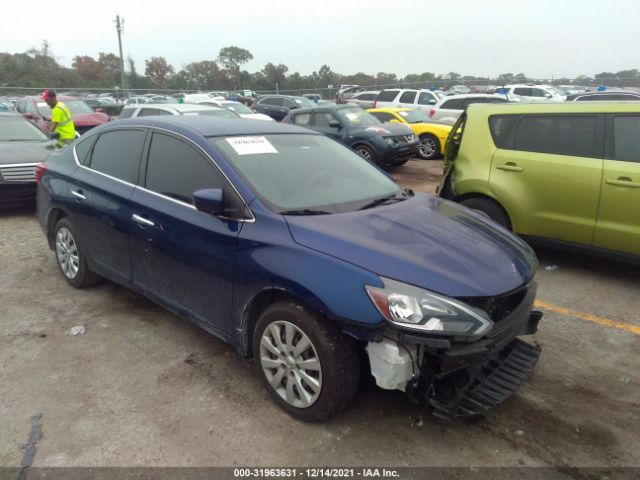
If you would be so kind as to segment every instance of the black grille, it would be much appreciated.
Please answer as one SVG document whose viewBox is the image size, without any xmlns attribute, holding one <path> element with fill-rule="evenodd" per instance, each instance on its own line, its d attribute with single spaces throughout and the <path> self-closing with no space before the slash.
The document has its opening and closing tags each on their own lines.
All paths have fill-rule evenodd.
<svg viewBox="0 0 640 480">
<path fill-rule="evenodd" d="M 462 301 L 470 305 L 485 311 L 492 321 L 498 322 L 507 316 L 517 308 L 526 296 L 529 286 L 525 285 L 517 289 L 502 296 L 488 297 L 473 297 L 461 298 Z"/>
</svg>

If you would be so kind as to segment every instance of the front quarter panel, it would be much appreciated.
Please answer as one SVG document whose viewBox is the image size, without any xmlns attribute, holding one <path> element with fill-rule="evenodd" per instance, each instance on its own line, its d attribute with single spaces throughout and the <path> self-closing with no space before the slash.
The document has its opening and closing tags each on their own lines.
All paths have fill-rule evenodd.
<svg viewBox="0 0 640 480">
<path fill-rule="evenodd" d="M 256 214 L 256 222 L 246 223 L 238 237 L 239 241 L 234 286 L 234 316 L 241 336 L 246 326 L 241 323 L 251 301 L 262 292 L 269 290 L 282 291 L 298 299 L 316 311 L 356 327 L 375 328 L 385 321 L 374 306 L 364 289 L 365 284 L 382 286 L 377 275 L 342 260 L 297 244 L 293 240 L 284 217 L 273 214 L 264 214 L 263 207 L 256 207 L 257 200 L 251 206 Z"/>
</svg>

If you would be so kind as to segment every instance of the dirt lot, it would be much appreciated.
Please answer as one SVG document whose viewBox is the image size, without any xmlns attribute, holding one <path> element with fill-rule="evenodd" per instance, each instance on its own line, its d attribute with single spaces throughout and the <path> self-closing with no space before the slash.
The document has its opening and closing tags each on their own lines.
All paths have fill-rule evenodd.
<svg viewBox="0 0 640 480">
<path fill-rule="evenodd" d="M 640 268 L 553 251 L 540 250 L 539 295 L 545 314 L 536 338 L 544 350 L 532 380 L 519 393 L 481 420 L 446 422 L 427 416 L 419 423 L 417 408 L 401 393 L 365 388 L 345 411 L 326 423 L 308 424 L 294 421 L 275 406 L 255 375 L 252 363 L 241 360 L 232 348 L 136 294 L 107 282 L 83 292 L 69 287 L 59 273 L 36 220 L 33 208 L 0 212 L 0 456 L 0 465 L 19 466 L 25 457 L 25 444 L 36 445 L 33 466 L 200 466 L 205 465 L 452 466 L 640 466 L 640 294 Z M 394 173 L 401 184 L 432 192 L 441 171 L 441 162 L 411 162 Z M 69 336 L 69 329 L 82 324 L 87 330 L 83 335 Z M 32 431 L 33 418 L 43 435 L 38 442 Z"/>
</svg>

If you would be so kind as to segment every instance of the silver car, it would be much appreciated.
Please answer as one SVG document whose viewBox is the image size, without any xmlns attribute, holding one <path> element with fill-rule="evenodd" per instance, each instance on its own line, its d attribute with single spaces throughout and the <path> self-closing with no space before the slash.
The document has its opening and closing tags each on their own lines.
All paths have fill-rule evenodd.
<svg viewBox="0 0 640 480">
<path fill-rule="evenodd" d="M 504 95 L 492 94 L 461 94 L 459 95 L 453 95 L 445 97 L 436 103 L 429 112 L 429 117 L 435 122 L 444 124 L 453 125 L 469 104 L 476 103 L 503 103 L 508 101 Z"/>
<path fill-rule="evenodd" d="M 373 108 L 373 106 L 380 91 L 364 91 L 356 94 L 350 98 L 347 102 L 348 103 L 356 104 L 365 109 Z"/>
</svg>

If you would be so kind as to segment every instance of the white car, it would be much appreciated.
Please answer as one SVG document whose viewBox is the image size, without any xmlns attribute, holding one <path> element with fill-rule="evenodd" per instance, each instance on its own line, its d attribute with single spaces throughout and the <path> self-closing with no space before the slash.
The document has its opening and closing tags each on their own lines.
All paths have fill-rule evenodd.
<svg viewBox="0 0 640 480">
<path fill-rule="evenodd" d="M 443 92 L 424 89 L 400 89 L 399 88 L 382 90 L 379 94 L 372 108 L 416 108 L 429 109 L 434 105 L 444 96 Z"/>
<path fill-rule="evenodd" d="M 429 116 L 434 122 L 452 125 L 456 122 L 459 117 L 469 104 L 476 103 L 505 103 L 509 100 L 503 95 L 495 94 L 462 94 L 458 95 L 453 95 L 445 97 L 438 101 L 429 112 Z"/>
<path fill-rule="evenodd" d="M 507 85 L 502 88 L 508 96 L 522 101 L 533 102 L 558 101 L 566 101 L 566 94 L 552 85 L 520 84 L 516 84 L 514 85 Z"/>
<path fill-rule="evenodd" d="M 204 105 L 222 108 L 232 111 L 241 117 L 247 119 L 269 121 L 276 121 L 267 115 L 255 112 L 245 105 L 239 102 L 221 99 L 208 98 L 210 99 L 198 102 L 199 105 Z"/>
</svg>

